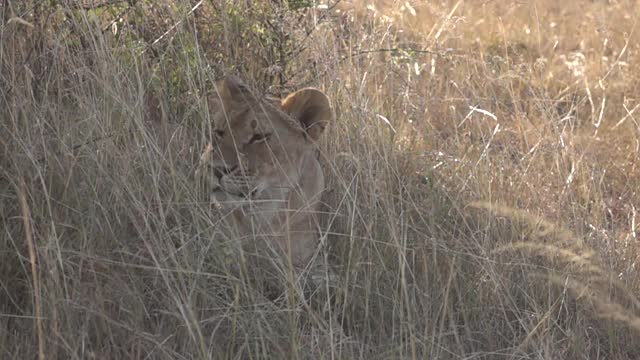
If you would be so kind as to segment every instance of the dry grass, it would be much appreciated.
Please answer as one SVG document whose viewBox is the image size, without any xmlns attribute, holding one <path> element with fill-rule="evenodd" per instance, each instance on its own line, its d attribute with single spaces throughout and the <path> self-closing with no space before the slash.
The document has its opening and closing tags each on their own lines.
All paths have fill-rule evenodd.
<svg viewBox="0 0 640 360">
<path fill-rule="evenodd" d="M 0 2 L 0 274 L 0 358 L 232 358 L 637 359 L 640 355 L 639 279 L 637 270 L 640 199 L 640 123 L 638 119 L 640 48 L 636 23 L 640 7 L 633 1 L 516 2 L 502 1 L 342 1 L 328 9 L 309 7 L 306 1 L 288 1 L 304 7 L 295 11 L 273 2 L 212 1 L 119 3 L 83 11 L 79 6 L 9 1 Z M 324 89 L 333 101 L 338 116 L 321 145 L 322 162 L 328 179 L 321 234 L 323 244 L 311 275 L 320 286 L 312 293 L 293 284 L 285 265 L 227 235 L 224 223 L 193 180 L 193 167 L 209 133 L 207 94 L 213 80 L 226 72 L 238 73 L 259 91 L 277 96 L 309 84 Z M 274 278 L 290 290 L 275 301 L 270 283 Z"/>
</svg>

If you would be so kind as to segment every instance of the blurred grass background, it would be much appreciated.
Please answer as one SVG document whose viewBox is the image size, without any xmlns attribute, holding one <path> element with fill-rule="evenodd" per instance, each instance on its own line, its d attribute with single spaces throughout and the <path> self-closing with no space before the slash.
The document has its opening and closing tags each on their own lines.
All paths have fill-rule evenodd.
<svg viewBox="0 0 640 360">
<path fill-rule="evenodd" d="M 0 11 L 0 358 L 81 359 L 301 358 L 318 359 L 636 359 L 640 357 L 639 279 L 637 270 L 640 199 L 640 124 L 638 118 L 640 44 L 636 27 L 640 6 L 637 1 L 346 1 L 173 1 L 75 1 L 1 0 Z M 224 223 L 193 180 L 193 168 L 210 134 L 208 95 L 215 80 L 228 73 L 237 74 L 263 95 L 280 96 L 304 86 L 317 86 L 329 95 L 338 115 L 321 142 L 321 158 L 327 180 L 321 233 L 322 251 L 316 259 L 322 289 L 305 301 L 294 296 L 274 302 L 266 299 L 262 270 L 250 267 L 247 256 L 261 256 L 225 233 Z"/>
</svg>

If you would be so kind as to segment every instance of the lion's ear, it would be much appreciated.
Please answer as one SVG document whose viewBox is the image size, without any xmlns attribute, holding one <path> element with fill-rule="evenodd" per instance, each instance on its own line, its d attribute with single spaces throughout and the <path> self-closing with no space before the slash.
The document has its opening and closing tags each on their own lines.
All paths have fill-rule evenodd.
<svg viewBox="0 0 640 360">
<path fill-rule="evenodd" d="M 244 100 L 244 99 L 248 94 L 248 89 L 246 85 L 237 77 L 233 75 L 230 75 L 220 80 L 216 81 L 215 86 L 217 94 L 222 101 L 225 106 L 231 105 L 231 102 Z"/>
<path fill-rule="evenodd" d="M 310 88 L 305 88 L 288 95 L 281 103 L 283 110 L 299 121 L 311 139 L 317 140 L 320 136 L 329 122 L 333 121 L 333 112 L 328 97 L 322 92 L 316 89 Z"/>
</svg>

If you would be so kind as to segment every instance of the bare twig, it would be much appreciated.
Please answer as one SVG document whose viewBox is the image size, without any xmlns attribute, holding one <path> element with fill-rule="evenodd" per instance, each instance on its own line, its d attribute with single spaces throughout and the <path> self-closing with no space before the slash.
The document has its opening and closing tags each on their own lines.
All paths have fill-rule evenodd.
<svg viewBox="0 0 640 360">
<path fill-rule="evenodd" d="M 403 48 L 399 47 L 397 48 L 387 48 L 371 49 L 361 50 L 353 53 L 349 55 L 345 56 L 338 61 L 339 63 L 350 58 L 368 54 L 373 53 L 382 53 L 389 52 L 393 53 L 406 52 L 411 52 L 419 54 L 426 54 L 445 55 L 447 51 L 443 52 L 439 52 L 427 49 Z"/>
<path fill-rule="evenodd" d="M 89 3 L 77 1 L 71 2 L 68 6 L 73 9 L 79 9 L 87 11 L 94 10 L 115 5 L 126 3 L 131 3 L 127 0 L 105 0 L 107 1 L 98 2 L 94 3 L 94 2 Z"/>
<path fill-rule="evenodd" d="M 73 145 L 70 150 L 73 152 L 87 145 L 111 138 L 117 134 L 117 132 L 115 132 L 108 134 L 94 137 L 79 144 Z M 46 156 L 42 155 L 35 160 L 39 162 L 44 160 Z"/>
<path fill-rule="evenodd" d="M 44 338 L 42 322 L 42 315 L 40 287 L 36 259 L 36 248 L 32 234 L 31 217 L 26 195 L 26 185 L 24 179 L 20 179 L 17 191 L 17 194 L 22 214 L 25 234 L 25 240 L 28 250 L 31 267 L 33 290 L 35 312 L 36 312 L 34 320 L 36 324 L 37 337 L 38 341 L 38 355 L 39 360 L 45 360 L 44 349 Z"/>
<path fill-rule="evenodd" d="M 124 18 L 125 15 L 129 13 L 134 7 L 135 1 L 126 1 L 129 3 L 129 7 L 128 7 L 121 11 L 119 15 L 114 18 L 108 25 L 104 26 L 101 30 L 102 33 L 104 33 L 110 29 L 113 25 L 114 24 Z M 120 3 L 125 1 L 114 1 L 106 3 L 105 2 L 104 6 L 112 5 Z"/>
<path fill-rule="evenodd" d="M 318 27 L 322 22 L 331 12 L 342 0 L 338 0 L 330 6 L 323 11 L 325 12 L 318 20 L 315 26 L 306 33 L 305 38 L 303 38 L 291 52 L 290 58 L 294 58 L 307 48 L 303 44 L 310 38 L 313 33 Z"/>
<path fill-rule="evenodd" d="M 200 0 L 184 17 L 184 18 L 180 20 L 169 28 L 168 30 L 150 44 L 147 48 L 147 49 L 143 50 L 142 53 L 146 52 L 146 50 L 152 47 L 164 38 L 171 32 L 176 28 L 189 16 L 199 8 L 202 4 L 204 0 Z"/>
</svg>

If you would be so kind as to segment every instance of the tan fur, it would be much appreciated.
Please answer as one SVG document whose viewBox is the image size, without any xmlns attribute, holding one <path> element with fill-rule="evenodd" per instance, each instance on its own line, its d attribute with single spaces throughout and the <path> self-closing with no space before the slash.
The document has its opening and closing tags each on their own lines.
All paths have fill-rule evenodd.
<svg viewBox="0 0 640 360">
<path fill-rule="evenodd" d="M 202 154 L 197 174 L 206 181 L 215 201 L 230 206 L 232 223 L 237 230 L 240 239 L 254 239 L 266 242 L 291 260 L 297 268 L 305 266 L 317 247 L 317 215 L 321 193 L 324 189 L 324 176 L 317 158 L 315 141 L 320 137 L 326 125 L 333 120 L 333 113 L 327 96 L 317 89 L 307 88 L 293 93 L 280 102 L 255 97 L 251 91 L 235 77 L 229 77 L 217 83 L 216 91 L 212 98 L 213 139 Z"/>
</svg>

